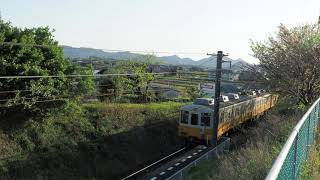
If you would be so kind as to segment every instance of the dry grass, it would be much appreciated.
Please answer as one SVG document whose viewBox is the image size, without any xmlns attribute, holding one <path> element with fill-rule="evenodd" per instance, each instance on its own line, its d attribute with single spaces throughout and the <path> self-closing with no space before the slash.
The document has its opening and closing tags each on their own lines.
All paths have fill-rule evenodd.
<svg viewBox="0 0 320 180">
<path fill-rule="evenodd" d="M 315 145 L 312 146 L 310 152 L 308 161 L 306 161 L 306 162 L 302 168 L 300 175 L 300 179 L 307 180 L 320 179 L 320 144 L 319 146 L 320 141 L 319 136 L 315 144 Z"/>
<path fill-rule="evenodd" d="M 277 112 L 273 111 L 263 119 L 254 125 L 256 127 L 245 127 L 241 129 L 242 133 L 236 133 L 236 137 L 231 137 L 233 142 L 235 143 L 235 148 L 228 154 L 222 156 L 217 159 L 207 162 L 193 169 L 186 178 L 187 180 L 196 179 L 237 179 L 264 179 L 272 165 L 273 160 L 276 158 L 293 127 L 302 115 L 301 113 L 284 116 L 281 115 Z M 236 142 L 245 142 L 239 144 Z"/>
<path fill-rule="evenodd" d="M 0 130 L 0 159 L 2 159 L 13 155 L 21 151 L 21 149 L 17 143 L 13 141 L 5 134 Z"/>
</svg>

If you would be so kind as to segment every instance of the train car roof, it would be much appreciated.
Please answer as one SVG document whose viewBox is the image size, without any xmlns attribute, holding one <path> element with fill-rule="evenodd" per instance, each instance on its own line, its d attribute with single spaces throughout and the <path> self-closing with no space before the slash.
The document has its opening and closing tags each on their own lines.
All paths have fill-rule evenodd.
<svg viewBox="0 0 320 180">
<path fill-rule="evenodd" d="M 196 111 L 205 112 L 203 113 L 208 112 L 212 112 L 213 108 L 213 105 L 211 109 L 211 106 L 200 105 L 192 104 L 193 105 L 188 105 L 181 107 L 181 110 L 184 111 Z"/>
<path fill-rule="evenodd" d="M 182 106 L 181 109 L 181 110 L 186 111 L 193 111 L 208 112 L 212 112 L 214 108 L 214 106 L 199 105 L 195 104 L 191 104 L 191 105 Z M 220 102 L 220 107 L 222 108 L 236 104 L 249 100 L 255 98 L 263 97 L 267 97 L 271 95 L 269 94 L 264 94 L 266 95 L 258 96 L 240 96 L 240 98 L 239 99 L 227 102 Z"/>
</svg>

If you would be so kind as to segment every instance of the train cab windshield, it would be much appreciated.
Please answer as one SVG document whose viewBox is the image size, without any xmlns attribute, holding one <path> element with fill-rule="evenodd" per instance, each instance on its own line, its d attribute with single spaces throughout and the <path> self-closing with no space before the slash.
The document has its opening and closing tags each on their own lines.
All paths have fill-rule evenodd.
<svg viewBox="0 0 320 180">
<path fill-rule="evenodd" d="M 191 116 L 191 125 L 198 125 L 198 114 L 192 113 Z"/>
</svg>

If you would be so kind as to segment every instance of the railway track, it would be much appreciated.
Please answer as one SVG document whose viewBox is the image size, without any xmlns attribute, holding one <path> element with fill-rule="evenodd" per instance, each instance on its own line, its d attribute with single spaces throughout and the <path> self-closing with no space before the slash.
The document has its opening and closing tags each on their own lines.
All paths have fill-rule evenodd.
<svg viewBox="0 0 320 180">
<path fill-rule="evenodd" d="M 176 158 L 188 152 L 194 148 L 194 146 L 187 146 L 189 147 L 184 147 L 162 158 L 150 164 L 139 170 L 132 173 L 121 179 L 122 180 L 127 180 L 140 179 L 148 173 L 160 167 L 164 164 L 171 161 Z"/>
<path fill-rule="evenodd" d="M 201 156 L 214 147 L 208 147 L 200 145 L 199 145 L 188 151 L 173 159 L 169 162 L 163 164 L 158 168 L 140 178 L 140 179 L 145 180 L 162 180 L 166 179 L 170 177 L 177 172 L 182 169 Z"/>
<path fill-rule="evenodd" d="M 147 180 L 159 180 L 166 179 L 174 174 L 181 169 L 182 169 L 190 163 L 204 154 L 214 148 L 215 147 L 209 147 L 202 145 L 196 145 L 198 146 L 193 146 L 185 147 L 165 157 L 164 157 L 157 161 L 121 179 L 124 180 L 138 179 Z"/>
</svg>

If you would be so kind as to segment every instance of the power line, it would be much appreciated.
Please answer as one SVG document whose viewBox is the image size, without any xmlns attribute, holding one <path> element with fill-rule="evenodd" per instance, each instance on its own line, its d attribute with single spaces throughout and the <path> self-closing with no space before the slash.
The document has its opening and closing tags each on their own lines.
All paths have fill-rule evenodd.
<svg viewBox="0 0 320 180">
<path fill-rule="evenodd" d="M 0 76 L 0 79 L 28 79 L 45 78 L 61 78 L 78 77 L 100 77 L 117 76 L 130 76 L 147 75 L 162 75 L 176 73 L 174 72 L 164 72 L 160 73 L 137 73 L 133 74 L 129 73 L 111 74 L 107 74 L 83 75 L 80 74 L 76 75 L 52 75 L 34 76 Z"/>
<path fill-rule="evenodd" d="M 204 55 L 207 53 L 199 52 L 189 52 L 175 51 L 169 52 L 171 51 L 154 51 L 150 50 L 152 51 L 135 50 L 127 50 L 111 49 L 100 49 L 100 50 L 112 52 L 127 52 L 138 53 L 155 54 L 191 54 Z"/>
<path fill-rule="evenodd" d="M 72 98 L 72 96 L 53 96 L 49 97 L 39 96 L 34 96 L 36 97 L 31 98 L 33 97 L 23 97 L 20 99 L 25 100 L 39 99 L 37 98 L 41 99 L 46 98 L 55 98 L 51 100 L 53 100 L 58 98 L 59 99 L 63 99 Z M 135 91 L 124 91 L 121 93 L 119 94 L 126 95 L 127 95 L 131 93 L 146 92 L 161 92 L 161 90 L 149 90 L 143 91 L 139 90 L 141 91 L 133 90 Z M 94 94 L 90 96 L 98 97 L 102 96 L 115 95 L 120 93 L 107 93 L 105 94 Z M 15 100 L 15 98 L 10 98 L 12 99 L 0 99 L 0 102 L 4 102 L 12 100 Z M 112 90 L 111 88 L 110 90 Z"/>
<path fill-rule="evenodd" d="M 69 99 L 65 98 L 63 99 L 56 99 L 42 100 L 32 101 L 32 103 L 38 103 L 49 102 L 60 101 L 64 101 Z M 7 107 L 12 107 L 8 105 L 0 105 L 0 107 L 4 108 Z M 23 103 L 16 103 L 11 106 L 23 105 Z"/>
<path fill-rule="evenodd" d="M 32 90 L 13 90 L 11 91 L 0 91 L 0 94 L 13 93 L 24 92 L 28 92 Z"/>
<path fill-rule="evenodd" d="M 175 82 L 184 82 L 186 83 L 190 81 L 196 83 L 201 83 L 203 81 L 211 81 L 215 82 L 215 79 L 213 78 L 205 78 L 199 77 L 201 78 L 194 78 L 185 77 L 181 78 L 169 78 L 171 79 L 159 78 L 154 80 L 151 82 L 156 81 L 161 81 L 165 83 L 168 82 L 174 83 Z M 222 80 L 220 81 L 224 83 L 237 84 L 261 84 L 266 83 L 263 81 L 253 81 L 235 80 L 236 81 L 228 80 Z"/>
<path fill-rule="evenodd" d="M 54 45 L 46 45 L 32 44 L 19 43 L 11 42 L 0 42 L 0 45 L 5 45 L 20 46 L 24 46 L 31 47 L 29 46 L 34 47 L 40 47 L 44 48 L 57 47 Z"/>
<path fill-rule="evenodd" d="M 14 90 L 0 91 L 0 94 L 6 94 L 13 93 L 26 92 L 30 92 L 33 90 L 29 89 L 30 90 L 24 89 L 26 90 Z M 94 86 L 97 87 L 112 87 L 115 85 L 111 84 L 105 84 L 99 85 L 100 84 Z M 149 90 L 151 89 L 147 90 L 148 91 L 156 91 L 154 90 Z M 108 90 L 110 89 L 105 89 Z"/>
<path fill-rule="evenodd" d="M 100 48 L 91 48 L 94 49 L 106 51 L 113 52 L 127 52 L 138 53 L 155 54 L 191 54 L 204 55 L 207 53 L 201 52 L 193 52 L 175 51 L 171 51 L 173 52 L 167 51 L 157 51 L 149 50 L 151 51 L 141 50 L 136 50 L 118 49 Z M 46 45 L 34 44 L 30 44 L 11 42 L 0 42 L 0 45 L 5 45 L 20 46 L 37 47 L 45 48 L 56 47 L 56 45 Z M 60 45 L 58 46 L 60 47 L 64 47 L 66 46 Z"/>
</svg>

